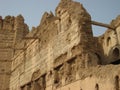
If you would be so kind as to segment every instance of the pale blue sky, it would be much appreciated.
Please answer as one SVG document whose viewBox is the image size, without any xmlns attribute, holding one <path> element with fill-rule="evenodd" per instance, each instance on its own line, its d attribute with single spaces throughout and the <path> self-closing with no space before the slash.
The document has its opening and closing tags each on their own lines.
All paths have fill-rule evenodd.
<svg viewBox="0 0 120 90">
<path fill-rule="evenodd" d="M 39 25 L 41 17 L 45 11 L 53 11 L 53 13 L 60 0 L 0 0 L 0 15 L 4 17 L 8 15 L 16 16 L 20 14 L 24 15 L 25 21 L 29 26 L 31 30 L 32 25 L 33 26 L 35 26 L 35 27 Z M 83 4 L 83 5 L 91 15 L 92 19 L 100 22 L 108 23 L 118 15 L 120 14 L 120 0 L 74 0 L 80 2 Z M 101 35 L 106 29 L 107 28 L 93 27 L 94 33 L 94 35 Z"/>
</svg>

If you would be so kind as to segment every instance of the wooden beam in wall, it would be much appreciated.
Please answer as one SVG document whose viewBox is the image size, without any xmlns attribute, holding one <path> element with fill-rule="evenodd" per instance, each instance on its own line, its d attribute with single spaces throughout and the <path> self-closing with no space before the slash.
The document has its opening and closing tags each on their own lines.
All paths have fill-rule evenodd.
<svg viewBox="0 0 120 90">
<path fill-rule="evenodd" d="M 111 25 L 99 22 L 95 21 L 91 21 L 91 24 L 98 26 L 105 27 L 110 29 L 115 30 L 115 27 L 111 26 Z"/>
</svg>

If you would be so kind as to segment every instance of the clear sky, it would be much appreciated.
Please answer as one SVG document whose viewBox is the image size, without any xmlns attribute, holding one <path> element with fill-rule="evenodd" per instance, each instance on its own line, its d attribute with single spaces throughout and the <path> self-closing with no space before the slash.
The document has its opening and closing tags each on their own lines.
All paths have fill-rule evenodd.
<svg viewBox="0 0 120 90">
<path fill-rule="evenodd" d="M 3 18 L 8 15 L 15 16 L 20 15 L 18 14 L 22 14 L 24 16 L 25 20 L 25 21 L 28 25 L 30 28 L 30 30 L 32 26 L 36 26 L 35 27 L 39 25 L 40 21 L 41 18 L 44 12 L 47 11 L 47 12 L 51 11 L 55 12 L 54 11 L 60 0 L 0 0 L 0 14 Z M 111 20 L 115 18 L 116 18 L 117 15 L 120 15 L 120 0 L 74 0 L 80 2 L 83 4 L 83 5 L 91 15 L 92 19 L 93 20 L 105 23 L 110 23 Z M 94 27 L 93 28 L 94 34 L 95 36 L 100 35 L 106 30 L 106 28 Z"/>
</svg>

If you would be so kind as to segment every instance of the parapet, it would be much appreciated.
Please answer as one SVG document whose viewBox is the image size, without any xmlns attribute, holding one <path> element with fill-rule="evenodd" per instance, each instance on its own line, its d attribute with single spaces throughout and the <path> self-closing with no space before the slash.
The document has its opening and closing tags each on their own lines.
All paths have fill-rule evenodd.
<svg viewBox="0 0 120 90">
<path fill-rule="evenodd" d="M 19 15 L 16 17 L 8 15 L 9 16 L 6 16 L 3 20 L 1 16 L 0 21 L 0 30 L 13 30 L 24 29 L 24 31 L 28 32 L 29 31 L 28 26 L 24 23 L 24 19 L 22 15 Z"/>
</svg>

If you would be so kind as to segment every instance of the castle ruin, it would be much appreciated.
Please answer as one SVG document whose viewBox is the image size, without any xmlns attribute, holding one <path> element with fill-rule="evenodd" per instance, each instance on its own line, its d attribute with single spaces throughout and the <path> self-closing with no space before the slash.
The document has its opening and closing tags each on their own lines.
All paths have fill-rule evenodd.
<svg viewBox="0 0 120 90">
<path fill-rule="evenodd" d="M 51 12 L 49 13 L 45 12 L 41 20 L 41 22 L 38 27 L 33 27 L 31 31 L 29 31 L 27 24 L 24 23 L 24 19 L 21 14 L 16 17 L 12 16 L 6 16 L 4 19 L 0 16 L 0 90 L 120 90 L 120 67 L 119 69 L 120 63 L 120 16 L 113 20 L 112 20 L 110 24 L 105 24 L 94 21 L 92 21 L 90 14 L 86 10 L 81 3 L 70 0 L 61 0 L 55 11 L 55 15 Z M 96 37 L 93 36 L 92 25 L 97 25 L 107 27 L 106 31 L 103 35 Z"/>
</svg>

